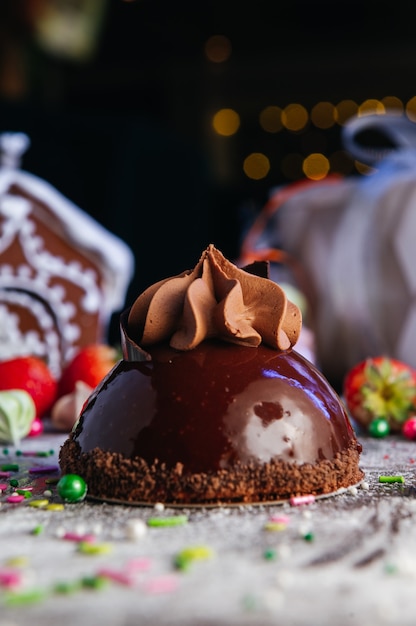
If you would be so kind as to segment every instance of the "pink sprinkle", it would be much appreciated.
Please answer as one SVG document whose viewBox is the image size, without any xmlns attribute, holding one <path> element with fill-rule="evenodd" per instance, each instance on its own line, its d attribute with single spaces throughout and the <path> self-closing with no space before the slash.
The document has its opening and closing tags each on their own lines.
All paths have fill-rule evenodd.
<svg viewBox="0 0 416 626">
<path fill-rule="evenodd" d="M 389 459 L 390 454 L 389 456 L 389 454 L 386 454 L 382 457 L 385 459 Z"/>
<path fill-rule="evenodd" d="M 33 490 L 33 486 L 26 486 L 20 487 L 19 485 L 18 489 L 21 491 L 31 491 Z"/>
<path fill-rule="evenodd" d="M 160 577 L 149 580 L 144 583 L 144 587 L 145 591 L 155 594 L 162 593 L 171 592 L 175 590 L 178 586 L 178 579 L 173 576 L 160 576 Z"/>
<path fill-rule="evenodd" d="M 107 568 L 102 568 L 97 573 L 98 576 L 107 578 L 118 583 L 129 586 L 132 586 L 136 583 L 132 577 L 125 573 Z"/>
<path fill-rule="evenodd" d="M 11 472 L 5 471 L 0 471 L 0 477 L 3 478 L 9 478 L 11 476 Z"/>
<path fill-rule="evenodd" d="M 71 532 L 65 532 L 62 537 L 62 539 L 71 541 L 80 542 L 84 542 L 93 543 L 96 539 L 94 535 L 92 534 L 79 534 Z"/>
<path fill-rule="evenodd" d="M 272 515 L 269 519 L 270 522 L 280 524 L 288 524 L 290 521 L 290 517 L 285 515 Z"/>
<path fill-rule="evenodd" d="M 296 506 L 304 504 L 309 504 L 314 502 L 315 500 L 315 496 L 311 494 L 309 495 L 298 496 L 292 497 L 290 499 L 290 503 L 292 506 Z"/>
<path fill-rule="evenodd" d="M 415 459 L 411 458 L 410 457 L 409 461 L 411 464 L 415 463 Z"/>
<path fill-rule="evenodd" d="M 18 503 L 22 502 L 25 498 L 25 496 L 24 495 L 16 494 L 12 494 L 6 498 L 6 501 L 10 503 Z"/>
<path fill-rule="evenodd" d="M 4 587 L 11 588 L 17 587 L 21 584 L 22 580 L 22 574 L 16 570 L 6 569 L 0 569 L 0 585 Z"/>
<path fill-rule="evenodd" d="M 3 491 L 7 489 L 9 485 L 6 483 L 0 483 L 0 491 Z"/>
<path fill-rule="evenodd" d="M 139 558 L 133 559 L 128 562 L 125 568 L 129 571 L 146 571 L 150 569 L 151 567 L 152 562 L 150 558 L 148 558 L 142 557 L 144 558 Z"/>
</svg>

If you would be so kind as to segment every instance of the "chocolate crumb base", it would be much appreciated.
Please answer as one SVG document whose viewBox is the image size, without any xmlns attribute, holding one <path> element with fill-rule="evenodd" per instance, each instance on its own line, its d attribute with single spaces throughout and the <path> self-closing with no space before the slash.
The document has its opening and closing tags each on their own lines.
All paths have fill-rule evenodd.
<svg viewBox="0 0 416 626">
<path fill-rule="evenodd" d="M 133 504 L 138 502 L 151 505 L 157 502 L 176 505 L 210 505 L 262 503 L 285 500 L 291 497 L 309 494 L 317 496 L 333 493 L 359 483 L 365 475 L 359 467 L 359 453 L 354 441 L 347 450 L 337 454 L 333 460 L 323 460 L 313 464 L 307 463 L 299 465 L 277 460 L 264 464 L 237 464 L 230 469 L 223 469 L 213 472 L 189 474 L 183 471 L 183 465 L 179 463 L 173 468 L 168 468 L 163 464 L 156 462 L 151 465 L 141 458 L 129 459 L 118 453 L 106 452 L 98 448 L 86 453 L 82 452 L 78 443 L 70 436 L 61 447 L 59 458 L 62 473 L 74 473 L 82 476 L 87 483 L 89 495 L 98 500 L 115 500 Z"/>
</svg>

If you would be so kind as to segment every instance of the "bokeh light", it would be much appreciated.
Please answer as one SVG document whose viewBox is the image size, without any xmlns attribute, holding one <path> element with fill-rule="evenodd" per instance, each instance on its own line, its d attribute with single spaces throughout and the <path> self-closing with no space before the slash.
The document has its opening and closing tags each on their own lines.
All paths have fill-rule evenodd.
<svg viewBox="0 0 416 626">
<path fill-rule="evenodd" d="M 382 97 L 381 101 L 387 111 L 388 109 L 390 113 L 395 113 L 402 114 L 404 110 L 404 106 L 402 101 L 397 97 L 393 96 L 387 96 L 383 98 Z"/>
<path fill-rule="evenodd" d="M 358 114 L 360 116 L 370 115 L 377 114 L 382 114 L 386 113 L 384 104 L 380 100 L 374 99 L 367 99 L 359 105 Z"/>
<path fill-rule="evenodd" d="M 407 103 L 405 107 L 406 114 L 411 121 L 416 121 L 416 96 L 413 96 Z"/>
<path fill-rule="evenodd" d="M 310 117 L 313 124 L 317 127 L 321 129 L 327 129 L 332 127 L 335 123 L 336 110 L 333 104 L 329 102 L 322 101 L 318 103 L 312 108 Z"/>
<path fill-rule="evenodd" d="M 341 125 L 345 124 L 347 120 L 351 118 L 357 114 L 358 110 L 358 105 L 354 100 L 346 99 L 339 102 L 335 107 L 335 118 L 338 124 Z"/>
<path fill-rule="evenodd" d="M 243 168 L 244 172 L 248 178 L 256 180 L 262 179 L 266 177 L 270 170 L 270 162 L 268 158 L 262 153 L 254 152 L 249 155 L 244 159 Z"/>
<path fill-rule="evenodd" d="M 205 46 L 205 52 L 206 58 L 210 61 L 214 63 L 222 63 L 226 61 L 230 58 L 232 50 L 232 46 L 230 40 L 226 36 L 220 35 L 213 35 L 206 41 Z"/>
<path fill-rule="evenodd" d="M 296 103 L 292 103 L 285 107 L 282 112 L 282 123 L 285 128 L 291 131 L 299 131 L 305 128 L 309 120 L 309 116 L 307 110 L 303 105 Z"/>
<path fill-rule="evenodd" d="M 330 169 L 330 165 L 329 161 L 323 154 L 319 153 L 314 153 L 309 155 L 304 159 L 303 164 L 303 171 L 306 177 L 312 180 L 320 180 L 324 178 L 328 175 Z"/>
<path fill-rule="evenodd" d="M 236 111 L 229 108 L 225 108 L 221 109 L 214 115 L 212 124 L 214 129 L 217 134 L 224 136 L 231 136 L 235 134 L 238 130 L 240 126 L 240 117 Z"/>
</svg>

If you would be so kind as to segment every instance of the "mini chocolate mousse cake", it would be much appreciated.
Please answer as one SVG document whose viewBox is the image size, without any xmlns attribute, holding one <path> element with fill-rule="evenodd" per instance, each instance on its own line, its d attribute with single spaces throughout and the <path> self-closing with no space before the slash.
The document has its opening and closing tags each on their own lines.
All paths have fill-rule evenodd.
<svg viewBox="0 0 416 626">
<path fill-rule="evenodd" d="M 193 271 L 160 282 L 146 290 L 121 318 L 124 356 L 92 394 L 83 409 L 77 424 L 60 451 L 60 463 L 63 473 L 77 473 L 87 481 L 89 495 L 98 499 L 135 504 L 203 505 L 276 502 L 300 495 L 329 495 L 356 484 L 364 477 L 359 465 L 361 448 L 338 396 L 317 368 L 293 349 L 301 328 L 300 310 L 287 299 L 282 289 L 266 277 L 252 274 L 260 268 L 238 269 L 210 245 Z"/>
</svg>

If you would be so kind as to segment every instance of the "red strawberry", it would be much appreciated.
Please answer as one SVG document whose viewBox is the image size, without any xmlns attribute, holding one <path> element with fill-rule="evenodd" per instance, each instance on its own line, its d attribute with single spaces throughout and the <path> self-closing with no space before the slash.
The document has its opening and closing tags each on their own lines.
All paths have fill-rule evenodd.
<svg viewBox="0 0 416 626">
<path fill-rule="evenodd" d="M 375 418 L 382 418 L 386 419 L 392 431 L 396 432 L 400 431 L 404 422 L 416 409 L 416 370 L 400 360 L 382 356 L 370 357 L 354 366 L 346 375 L 343 384 L 343 394 L 346 405 L 352 418 L 356 420 L 360 425 L 367 427 Z"/>
<path fill-rule="evenodd" d="M 48 413 L 56 399 L 57 391 L 57 382 L 46 364 L 40 357 L 32 356 L 20 356 L 0 362 L 0 390 L 22 389 L 28 392 L 33 399 L 36 407 L 36 414 L 38 418 L 42 417 Z"/>
<path fill-rule="evenodd" d="M 91 345 L 81 348 L 63 370 L 59 383 L 59 397 L 72 393 L 75 389 L 77 381 L 82 381 L 91 388 L 95 388 L 112 368 L 118 359 L 119 355 L 116 349 L 105 344 L 91 344 Z"/>
</svg>

